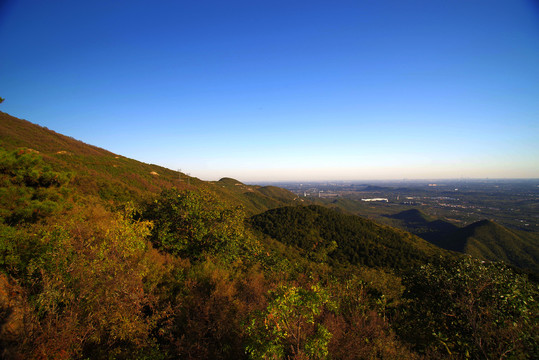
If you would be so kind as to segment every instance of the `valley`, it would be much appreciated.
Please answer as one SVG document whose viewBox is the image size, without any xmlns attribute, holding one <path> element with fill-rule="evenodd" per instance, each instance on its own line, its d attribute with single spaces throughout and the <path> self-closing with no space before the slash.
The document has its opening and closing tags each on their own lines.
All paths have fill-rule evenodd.
<svg viewBox="0 0 539 360">
<path fill-rule="evenodd" d="M 271 183 L 295 193 L 299 197 L 323 204 L 337 207 L 355 214 L 375 219 L 382 222 L 390 223 L 384 215 L 390 215 L 410 209 L 417 209 L 434 218 L 445 220 L 459 226 L 465 226 L 480 220 L 488 219 L 513 229 L 535 232 L 539 232 L 539 179 L 454 179 L 450 180 L 401 180 L 397 181 L 317 182 L 305 183 L 293 182 Z"/>
</svg>

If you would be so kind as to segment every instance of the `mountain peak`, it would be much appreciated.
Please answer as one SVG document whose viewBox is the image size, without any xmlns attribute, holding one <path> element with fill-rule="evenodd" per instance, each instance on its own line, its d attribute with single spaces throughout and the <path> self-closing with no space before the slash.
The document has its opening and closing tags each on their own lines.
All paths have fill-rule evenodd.
<svg viewBox="0 0 539 360">
<path fill-rule="evenodd" d="M 222 177 L 218 182 L 223 184 L 234 185 L 238 184 L 239 185 L 244 185 L 244 184 L 237 180 L 229 177 Z"/>
<path fill-rule="evenodd" d="M 403 220 L 407 222 L 420 223 L 427 223 L 431 221 L 431 220 L 428 215 L 427 215 L 419 210 L 414 208 L 415 209 L 411 209 L 400 212 L 396 214 L 390 215 L 388 217 L 400 220 Z"/>
</svg>

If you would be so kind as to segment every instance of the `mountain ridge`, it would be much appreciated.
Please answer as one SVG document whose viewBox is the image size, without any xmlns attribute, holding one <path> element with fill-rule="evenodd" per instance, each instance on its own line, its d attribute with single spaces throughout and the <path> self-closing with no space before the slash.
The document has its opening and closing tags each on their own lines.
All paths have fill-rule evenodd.
<svg viewBox="0 0 539 360">
<path fill-rule="evenodd" d="M 175 187 L 179 189 L 205 189 L 213 192 L 226 201 L 234 205 L 243 207 L 249 216 L 284 206 L 297 205 L 310 205 L 309 202 L 284 189 L 272 186 L 247 185 L 235 179 L 225 177 L 218 181 L 208 182 L 157 165 L 145 163 L 125 157 L 61 134 L 26 120 L 19 119 L 0 111 L 0 144 L 9 150 L 25 147 L 41 156 L 48 163 L 61 170 L 74 173 L 72 182 L 83 194 L 97 196 L 113 203 L 123 202 L 140 198 L 150 198 L 163 190 Z M 434 219 L 415 208 L 386 217 L 401 222 L 404 229 L 443 249 L 469 254 L 482 259 L 492 261 L 504 261 L 509 264 L 539 272 L 539 251 L 536 238 L 532 235 L 504 228 L 497 224 L 484 220 L 461 229 L 450 223 L 440 219 Z"/>
<path fill-rule="evenodd" d="M 83 142 L 23 119 L 19 119 L 4 112 L 0 112 L 0 145 L 9 150 L 15 150 L 24 147 L 35 151 L 54 167 L 75 173 L 74 183 L 86 194 L 99 196 L 109 201 L 120 201 L 133 200 L 139 197 L 150 197 L 166 189 L 174 187 L 181 189 L 204 189 L 214 192 L 234 205 L 243 206 L 248 214 L 253 214 L 277 207 L 295 203 L 296 196 L 284 189 L 270 191 L 267 187 L 255 186 L 248 186 L 234 179 L 224 178 L 217 182 L 205 181 L 158 165 L 144 163 Z M 280 195 L 276 199 L 271 195 Z"/>
<path fill-rule="evenodd" d="M 503 261 L 513 266 L 534 271 L 539 273 L 539 239 L 535 234 L 507 228 L 490 220 L 486 219 L 475 222 L 464 227 L 459 227 L 441 219 L 434 219 L 417 209 L 411 209 L 390 215 L 385 215 L 385 217 L 399 221 L 401 227 L 441 248 L 466 254 L 483 260 L 494 261 Z"/>
<path fill-rule="evenodd" d="M 480 259 L 492 261 L 503 261 L 514 266 L 539 272 L 539 246 L 537 242 L 537 238 L 531 234 L 516 230 L 509 229 L 490 220 L 485 219 L 473 223 L 448 234 L 433 243 L 443 248 L 464 253 Z"/>
<path fill-rule="evenodd" d="M 413 234 L 331 208 L 311 204 L 278 187 L 247 185 L 229 177 L 210 183 L 165 168 L 132 160 L 86 144 L 0 113 L 0 358 L 27 359 L 223 359 L 299 358 L 334 359 L 446 359 L 449 348 L 456 358 L 500 358 L 518 348 L 515 358 L 526 358 L 537 346 L 534 316 L 537 312 L 537 287 L 501 263 L 484 262 L 438 248 Z M 488 222 L 477 226 L 474 236 L 479 238 L 485 228 L 508 235 Z M 429 220 L 412 211 L 407 216 L 420 222 Z M 516 344 L 514 334 L 523 334 Z M 476 346 L 478 340 L 490 348 Z"/>
</svg>

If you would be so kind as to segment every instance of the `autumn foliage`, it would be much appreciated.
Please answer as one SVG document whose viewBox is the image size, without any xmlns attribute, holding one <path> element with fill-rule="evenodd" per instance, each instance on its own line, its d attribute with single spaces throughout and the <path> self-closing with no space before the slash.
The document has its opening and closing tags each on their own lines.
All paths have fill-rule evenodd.
<svg viewBox="0 0 539 360">
<path fill-rule="evenodd" d="M 504 265 L 448 256 L 429 247 L 415 248 L 415 238 L 368 222 L 317 207 L 286 208 L 248 218 L 242 207 L 223 198 L 208 189 L 167 186 L 160 193 L 129 191 L 119 182 L 101 186 L 86 182 L 86 178 L 27 149 L 0 152 L 0 355 L 4 359 L 443 359 L 530 359 L 538 357 L 537 285 Z"/>
</svg>

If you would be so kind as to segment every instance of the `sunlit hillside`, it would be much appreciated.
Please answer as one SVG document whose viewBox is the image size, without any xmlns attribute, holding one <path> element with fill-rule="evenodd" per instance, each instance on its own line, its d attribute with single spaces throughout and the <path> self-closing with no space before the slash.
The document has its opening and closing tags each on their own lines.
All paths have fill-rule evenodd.
<svg viewBox="0 0 539 360">
<path fill-rule="evenodd" d="M 246 186 L 233 179 L 224 179 L 218 182 L 204 182 L 194 177 L 156 165 L 143 163 L 76 140 L 30 122 L 13 117 L 0 111 L 0 144 L 7 150 L 25 148 L 39 156 L 56 168 L 64 170 L 73 175 L 72 184 L 84 194 L 96 195 L 105 200 L 112 201 L 120 201 L 134 200 L 147 197 L 173 187 L 180 189 L 207 189 L 235 204 L 244 206 L 247 213 L 257 213 L 271 208 L 294 203 L 296 197 L 291 193 L 283 189 L 255 186 Z"/>
</svg>

